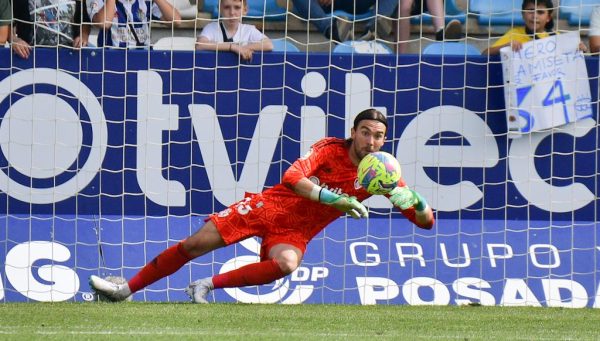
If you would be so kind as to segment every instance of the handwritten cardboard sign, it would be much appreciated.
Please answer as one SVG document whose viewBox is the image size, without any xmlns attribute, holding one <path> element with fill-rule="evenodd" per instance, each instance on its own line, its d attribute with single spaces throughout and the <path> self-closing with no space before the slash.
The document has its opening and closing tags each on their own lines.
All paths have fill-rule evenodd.
<svg viewBox="0 0 600 341">
<path fill-rule="evenodd" d="M 512 137 L 559 126 L 592 116 L 591 97 L 587 70 L 583 54 L 578 49 L 580 40 L 578 32 L 569 32 L 525 43 L 520 51 L 514 53 L 509 45 L 501 49 L 501 56 L 505 89 L 505 99 L 508 130 Z"/>
</svg>

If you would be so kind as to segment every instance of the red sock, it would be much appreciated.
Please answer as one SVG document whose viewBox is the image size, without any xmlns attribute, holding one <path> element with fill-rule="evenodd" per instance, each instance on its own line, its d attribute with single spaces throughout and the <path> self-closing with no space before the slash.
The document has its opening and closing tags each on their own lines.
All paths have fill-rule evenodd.
<svg viewBox="0 0 600 341">
<path fill-rule="evenodd" d="M 143 267 L 135 276 L 128 281 L 128 284 L 131 291 L 133 293 L 173 273 L 179 269 L 185 264 L 192 259 L 189 255 L 183 248 L 182 242 L 179 243 L 168 248 Z"/>
<path fill-rule="evenodd" d="M 212 281 L 215 289 L 219 288 L 238 287 L 267 284 L 285 276 L 276 261 L 273 259 L 271 260 L 264 261 L 257 263 L 250 264 L 237 269 L 221 274 L 213 276 Z"/>
</svg>

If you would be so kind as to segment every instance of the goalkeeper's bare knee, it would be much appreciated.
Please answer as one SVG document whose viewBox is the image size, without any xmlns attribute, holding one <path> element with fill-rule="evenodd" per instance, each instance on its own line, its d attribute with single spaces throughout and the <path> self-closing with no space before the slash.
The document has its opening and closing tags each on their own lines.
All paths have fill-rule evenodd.
<svg viewBox="0 0 600 341">
<path fill-rule="evenodd" d="M 301 262 L 302 254 L 296 247 L 292 247 L 290 248 L 280 249 L 275 252 L 271 252 L 272 256 L 271 258 L 275 260 L 282 272 L 286 275 L 290 274 L 296 270 L 299 266 Z"/>
</svg>

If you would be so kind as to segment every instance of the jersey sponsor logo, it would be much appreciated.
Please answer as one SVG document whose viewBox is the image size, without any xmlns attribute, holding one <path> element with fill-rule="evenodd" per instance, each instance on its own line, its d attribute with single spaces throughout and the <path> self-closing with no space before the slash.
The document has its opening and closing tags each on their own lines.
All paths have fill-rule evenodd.
<svg viewBox="0 0 600 341">
<path fill-rule="evenodd" d="M 321 182 L 319 178 L 315 176 L 311 176 L 310 175 L 309 180 L 316 185 L 318 185 L 325 189 L 327 189 L 334 193 L 339 195 L 343 195 L 344 193 L 341 188 L 331 188 L 326 184 L 325 183 L 321 184 Z M 356 178 L 355 183 L 355 187 L 356 189 L 360 188 L 360 184 L 359 187 L 356 187 L 358 181 Z"/>
</svg>

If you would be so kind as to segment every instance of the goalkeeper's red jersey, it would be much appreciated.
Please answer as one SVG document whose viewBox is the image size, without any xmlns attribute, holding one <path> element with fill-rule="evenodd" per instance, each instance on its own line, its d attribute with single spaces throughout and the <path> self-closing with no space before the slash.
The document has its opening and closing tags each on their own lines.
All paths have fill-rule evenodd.
<svg viewBox="0 0 600 341">
<path fill-rule="evenodd" d="M 359 183 L 357 177 L 357 166 L 353 164 L 349 156 L 348 147 L 345 140 L 337 138 L 326 138 L 315 143 L 307 154 L 295 161 L 285 173 L 281 183 L 259 194 L 253 194 L 218 213 L 211 216 L 227 245 L 252 236 L 263 237 L 263 247 L 268 249 L 272 244 L 285 242 L 296 246 L 305 252 L 306 245 L 311 239 L 335 219 L 341 216 L 342 212 L 332 207 L 297 195 L 291 188 L 301 179 L 306 177 L 316 184 L 338 194 L 345 194 L 356 197 L 360 202 L 371 196 Z M 402 212 L 408 219 L 415 223 L 413 208 Z M 402 181 L 399 186 L 405 186 Z"/>
<path fill-rule="evenodd" d="M 320 186 L 338 194 L 345 194 L 356 197 L 361 202 L 371 196 L 358 182 L 357 173 L 357 166 L 353 164 L 349 156 L 348 146 L 345 140 L 338 138 L 324 138 L 313 145 L 310 151 L 304 156 L 295 161 L 283 176 L 282 183 L 264 192 L 263 196 L 266 200 L 274 202 L 277 211 L 281 212 L 286 217 L 285 222 L 302 230 L 309 239 L 313 237 L 342 214 L 339 210 L 321 203 L 304 198 L 294 193 L 288 186 L 293 186 L 301 179 L 305 177 Z M 409 219 L 415 223 L 414 210 L 408 210 L 402 213 Z M 399 186 L 405 186 L 403 179 Z"/>
<path fill-rule="evenodd" d="M 315 143 L 307 154 L 295 161 L 285 173 L 281 183 L 262 193 L 266 201 L 274 202 L 274 209 L 282 214 L 281 218 L 285 217 L 285 224 L 289 224 L 303 231 L 304 235 L 310 239 L 342 214 L 339 210 L 315 201 L 299 196 L 289 188 L 305 177 L 314 183 L 337 194 L 345 194 L 356 197 L 358 201 L 363 201 L 371 195 L 360 185 L 357 178 L 357 166 L 352 163 L 345 140 L 337 138 L 326 138 Z M 280 216 L 277 212 L 275 216 Z"/>
</svg>

